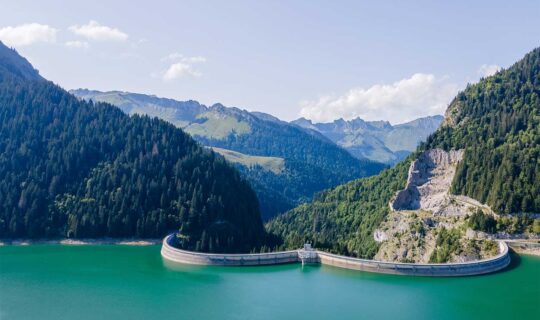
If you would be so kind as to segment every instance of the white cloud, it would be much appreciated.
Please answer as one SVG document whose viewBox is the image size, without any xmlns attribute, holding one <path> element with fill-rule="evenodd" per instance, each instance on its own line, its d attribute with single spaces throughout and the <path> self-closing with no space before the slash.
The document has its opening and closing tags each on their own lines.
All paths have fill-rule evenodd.
<svg viewBox="0 0 540 320">
<path fill-rule="evenodd" d="M 422 116 L 443 114 L 447 106 L 458 91 L 459 86 L 448 81 L 447 77 L 438 78 L 431 74 L 416 73 L 410 77 L 390 84 L 379 84 L 366 88 L 354 88 L 339 96 L 329 95 L 320 97 L 317 101 L 305 101 L 301 103 L 300 116 L 310 119 L 316 122 L 329 122 L 338 118 L 351 119 L 359 117 L 365 120 L 387 120 L 393 123 L 402 123 Z"/>
<path fill-rule="evenodd" d="M 188 75 L 198 77 L 202 75 L 201 73 L 193 69 L 194 68 L 190 65 L 182 62 L 178 62 L 171 65 L 169 67 L 165 72 L 163 75 L 163 79 L 166 80 L 172 80 Z"/>
<path fill-rule="evenodd" d="M 195 69 L 193 65 L 198 63 L 202 63 L 206 62 L 206 58 L 200 56 L 190 57 L 186 57 L 179 53 L 174 52 L 161 59 L 163 61 L 174 61 L 163 74 L 163 80 L 173 80 L 185 76 L 189 76 L 199 77 L 203 74 Z"/>
<path fill-rule="evenodd" d="M 69 48 L 82 48 L 84 49 L 89 47 L 89 43 L 84 41 L 67 41 L 66 43 L 65 41 L 65 46 Z"/>
<path fill-rule="evenodd" d="M 501 67 L 497 65 L 490 65 L 484 64 L 482 65 L 481 65 L 477 72 L 482 77 L 487 77 L 493 75 L 500 70 L 501 70 Z"/>
<path fill-rule="evenodd" d="M 47 25 L 35 23 L 28 24 L 24 24 L 17 26 L 9 26 L 0 28 L 0 38 L 6 45 L 13 46 L 26 46 L 38 42 L 55 42 L 58 30 Z"/>
<path fill-rule="evenodd" d="M 70 26 L 68 29 L 73 33 L 91 40 L 106 41 L 124 41 L 128 39 L 128 34 L 125 33 L 116 28 L 111 27 L 102 25 L 97 22 L 98 21 L 91 20 L 88 24 L 79 26 L 79 25 Z"/>
</svg>

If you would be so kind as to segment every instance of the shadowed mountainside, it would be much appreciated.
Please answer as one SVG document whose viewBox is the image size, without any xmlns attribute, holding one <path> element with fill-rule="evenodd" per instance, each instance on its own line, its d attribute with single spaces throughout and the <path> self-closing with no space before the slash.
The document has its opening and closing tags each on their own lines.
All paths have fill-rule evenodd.
<svg viewBox="0 0 540 320">
<path fill-rule="evenodd" d="M 217 252 L 244 252 L 263 245 L 265 234 L 255 193 L 234 168 L 228 165 L 221 157 L 202 147 L 183 131 L 164 121 L 143 116 L 130 117 L 117 108 L 105 103 L 89 103 L 78 99 L 66 91 L 41 77 L 26 60 L 0 43 L 0 178 L 0 238 L 62 238 L 133 237 L 156 238 L 178 230 L 182 235 L 180 247 L 191 250 Z"/>
</svg>

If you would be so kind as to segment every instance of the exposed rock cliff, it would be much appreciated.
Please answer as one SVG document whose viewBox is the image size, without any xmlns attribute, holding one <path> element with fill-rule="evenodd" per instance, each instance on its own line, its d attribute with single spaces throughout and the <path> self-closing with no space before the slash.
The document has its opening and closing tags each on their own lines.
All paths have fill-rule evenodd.
<svg viewBox="0 0 540 320">
<path fill-rule="evenodd" d="M 392 210 L 416 210 L 421 209 L 430 211 L 435 214 L 450 213 L 459 214 L 460 210 L 447 210 L 451 198 L 448 192 L 458 163 L 463 157 L 463 150 L 452 150 L 448 152 L 441 149 L 434 149 L 423 152 L 415 161 L 411 163 L 406 189 L 398 192 L 394 200 L 391 204 Z"/>
</svg>

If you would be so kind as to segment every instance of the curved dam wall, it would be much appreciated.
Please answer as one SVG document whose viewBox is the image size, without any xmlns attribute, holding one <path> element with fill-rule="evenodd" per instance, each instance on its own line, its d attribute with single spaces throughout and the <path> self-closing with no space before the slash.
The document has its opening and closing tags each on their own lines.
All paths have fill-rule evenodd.
<svg viewBox="0 0 540 320">
<path fill-rule="evenodd" d="M 337 255 L 317 250 L 309 251 L 310 257 L 306 262 L 317 263 L 343 268 L 370 272 L 417 276 L 439 276 L 443 277 L 479 275 L 498 271 L 508 266 L 510 262 L 509 249 L 505 242 L 499 241 L 500 252 L 497 256 L 487 259 L 462 263 L 432 264 L 396 263 L 355 258 Z M 171 236 L 167 236 L 163 241 L 161 253 L 164 258 L 171 261 L 184 264 L 231 266 L 252 266 L 267 265 L 302 262 L 301 258 L 306 256 L 304 249 L 290 251 L 256 254 L 219 254 L 201 253 L 177 249 L 171 246 L 168 241 Z"/>
<path fill-rule="evenodd" d="M 408 275 L 425 276 L 439 276 L 443 277 L 456 276 L 464 276 L 477 275 L 495 272 L 503 269 L 508 266 L 511 261 L 506 243 L 499 242 L 500 253 L 496 256 L 488 259 L 462 263 L 432 264 L 398 263 L 353 258 L 317 251 L 320 263 L 322 264 L 351 269 L 378 273 Z"/>
<path fill-rule="evenodd" d="M 254 254 L 225 254 L 203 253 L 188 251 L 175 248 L 168 243 L 171 236 L 167 236 L 163 241 L 161 252 L 161 255 L 166 259 L 174 262 L 186 264 L 205 265 L 236 266 L 252 266 L 269 265 L 289 263 L 295 263 L 299 261 L 297 250 L 290 251 Z"/>
</svg>

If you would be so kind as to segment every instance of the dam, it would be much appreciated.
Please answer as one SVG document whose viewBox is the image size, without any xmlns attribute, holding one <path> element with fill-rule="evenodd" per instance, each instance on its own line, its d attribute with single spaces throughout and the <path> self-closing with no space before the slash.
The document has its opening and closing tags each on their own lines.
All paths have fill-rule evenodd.
<svg viewBox="0 0 540 320">
<path fill-rule="evenodd" d="M 416 276 L 439 277 L 465 276 L 478 275 L 496 272 L 508 266 L 511 262 L 508 245 L 503 241 L 498 241 L 499 253 L 493 257 L 481 260 L 458 263 L 428 264 L 406 263 L 389 262 L 356 258 L 338 255 L 314 249 L 309 245 L 305 245 L 302 249 L 278 252 L 246 254 L 234 254 L 204 253 L 182 250 L 174 247 L 169 243 L 173 235 L 169 235 L 163 239 L 161 254 L 163 258 L 174 263 L 198 265 L 233 266 L 257 266 L 293 263 L 317 263 L 342 268 L 368 272 Z"/>
</svg>

